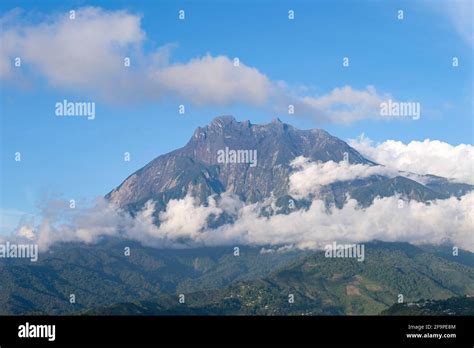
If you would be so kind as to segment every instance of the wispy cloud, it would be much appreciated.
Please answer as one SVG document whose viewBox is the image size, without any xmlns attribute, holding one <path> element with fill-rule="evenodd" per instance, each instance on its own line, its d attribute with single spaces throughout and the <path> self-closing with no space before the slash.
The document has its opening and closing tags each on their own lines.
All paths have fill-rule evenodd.
<svg viewBox="0 0 474 348">
<path fill-rule="evenodd" d="M 201 58 L 194 59 L 184 64 L 175 64 L 156 71 L 153 77 L 157 86 L 159 86 L 168 93 L 198 105 L 223 105 L 232 103 L 243 102 L 249 103 L 255 105 L 260 105 L 264 104 L 268 101 L 272 87 L 271 83 L 267 77 L 254 68 L 249 67 L 243 64 L 239 67 L 235 67 L 233 62 L 228 58 L 224 56 L 211 57 L 209 54 Z"/>
<path fill-rule="evenodd" d="M 23 211 L 14 209 L 0 209 L 0 235 L 4 235 L 10 233 L 20 225 L 25 225 L 34 220 L 34 216 L 33 215 Z"/>
<path fill-rule="evenodd" d="M 341 209 L 332 206 L 329 211 L 322 200 L 314 199 L 308 210 L 297 210 L 287 215 L 261 216 L 262 203 L 244 205 L 236 196 L 228 195 L 225 204 L 211 197 L 208 206 L 200 205 L 198 200 L 190 196 L 169 202 L 166 209 L 159 217 L 160 225 L 156 226 L 153 214 L 155 208 L 153 202 L 148 202 L 134 218 L 102 199 L 98 200 L 94 206 L 81 210 L 75 210 L 65 221 L 63 211 L 57 208 L 55 215 L 45 216 L 42 223 L 29 233 L 29 238 L 34 233 L 33 240 L 37 241 L 42 251 L 57 243 L 72 241 L 95 243 L 103 236 L 114 236 L 138 241 L 146 245 L 163 248 L 175 248 L 226 245 L 270 245 L 275 246 L 290 245 L 302 249 L 318 249 L 333 241 L 346 242 L 364 242 L 376 239 L 387 241 L 404 241 L 414 243 L 427 243 L 436 244 L 450 242 L 463 249 L 474 250 L 474 242 L 472 238 L 472 222 L 474 218 L 474 193 L 470 193 L 458 199 L 454 197 L 443 200 L 435 200 L 429 204 L 413 201 L 407 202 L 403 207 L 399 206 L 397 197 L 376 198 L 371 206 L 361 209 L 355 200 L 349 199 Z M 208 226 L 208 220 L 223 213 L 233 214 L 236 222 L 213 229 Z"/>
<path fill-rule="evenodd" d="M 435 6 L 434 7 L 440 15 L 447 19 L 458 34 L 468 45 L 474 45 L 474 31 L 473 27 L 474 15 L 473 0 L 454 0 L 450 1 L 441 1 L 437 2 L 429 1 L 429 7 Z"/>
<path fill-rule="evenodd" d="M 295 170 L 290 176 L 289 181 L 289 190 L 291 194 L 298 198 L 306 197 L 311 194 L 317 194 L 322 186 L 341 181 L 347 181 L 366 178 L 371 176 L 378 175 L 393 177 L 402 174 L 395 169 L 378 165 L 352 164 L 346 161 L 336 162 L 332 161 L 322 162 L 313 162 L 306 158 L 302 157 L 298 157 L 290 163 Z"/>
<path fill-rule="evenodd" d="M 282 81 L 272 80 L 256 68 L 240 61 L 237 67 L 233 60 L 224 55 L 212 56 L 208 54 L 180 63 L 169 62 L 174 44 L 167 44 L 153 51 L 145 50 L 146 34 L 141 25 L 142 16 L 124 11 L 109 11 L 93 7 L 85 7 L 77 10 L 75 19 L 70 19 L 67 12 L 52 15 L 46 19 L 34 22 L 28 21 L 20 11 L 8 12 L 1 20 L 2 26 L 0 56 L 0 77 L 7 80 L 36 76 L 47 80 L 51 87 L 82 93 L 114 103 L 120 103 L 137 100 L 161 100 L 166 97 L 181 103 L 190 103 L 200 106 L 220 106 L 240 103 L 287 114 L 291 104 L 295 116 L 308 116 L 324 122 L 348 123 L 378 116 L 380 103 L 391 96 L 387 94 L 379 94 L 372 85 L 360 90 L 347 85 L 321 95 L 307 95 L 301 92 L 304 88 L 295 88 Z M 14 60 L 17 56 L 22 59 L 22 69 L 14 68 Z M 130 58 L 130 68 L 123 65 L 126 57 Z"/>
<path fill-rule="evenodd" d="M 333 89 L 329 94 L 316 97 L 312 96 L 308 96 L 297 98 L 295 103 L 302 108 L 302 114 L 307 113 L 313 115 L 317 115 L 327 121 L 336 120 L 340 123 L 348 124 L 362 119 L 371 118 L 380 118 L 380 105 L 393 97 L 389 94 L 379 94 L 376 90 L 374 86 L 367 86 L 366 89 L 358 90 L 346 85 L 342 87 Z"/>
</svg>

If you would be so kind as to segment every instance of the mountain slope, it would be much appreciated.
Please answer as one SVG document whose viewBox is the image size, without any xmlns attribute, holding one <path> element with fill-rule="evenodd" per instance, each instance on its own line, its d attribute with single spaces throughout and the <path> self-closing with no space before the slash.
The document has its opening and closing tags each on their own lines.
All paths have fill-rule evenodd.
<svg viewBox="0 0 474 348">
<path fill-rule="evenodd" d="M 131 241 L 106 238 L 97 245 L 70 243 L 56 245 L 35 264 L 18 260 L 0 260 L 0 314 L 23 314 L 28 313 L 65 314 L 116 303 L 115 310 L 120 311 L 119 302 L 147 301 L 139 304 L 126 305 L 134 314 L 143 311 L 187 312 L 238 314 L 359 314 L 376 313 L 394 303 L 394 299 L 401 290 L 407 299 L 436 298 L 472 294 L 472 257 L 449 258 L 446 250 L 417 248 L 404 244 L 371 244 L 365 263 L 352 260 L 326 259 L 316 252 L 298 264 L 299 259 L 310 252 L 298 251 L 262 254 L 259 247 L 241 247 L 244 256 L 234 257 L 232 246 L 176 250 L 153 249 Z M 149 200 L 153 200 L 156 208 L 155 216 L 165 209 L 169 200 L 191 195 L 204 204 L 209 196 L 229 191 L 235 193 L 246 203 L 261 202 L 261 214 L 288 214 L 290 199 L 297 209 L 307 209 L 311 203 L 310 199 L 295 200 L 288 192 L 293 159 L 301 155 L 314 161 L 342 161 L 347 154 L 349 163 L 376 166 L 344 142 L 322 130 L 300 130 L 276 120 L 267 125 L 254 125 L 249 122 L 238 122 L 231 116 L 215 118 L 208 126 L 197 129 L 188 143 L 182 148 L 158 157 L 130 176 L 106 196 L 109 201 L 126 209 L 133 215 Z M 339 181 L 321 187 L 321 198 L 329 205 L 343 206 L 348 196 L 352 196 L 363 206 L 370 205 L 375 198 L 397 195 L 404 199 L 425 202 L 465 193 L 473 187 L 451 183 L 448 179 L 431 176 L 429 187 L 401 175 L 394 178 L 378 175 L 351 180 Z M 257 150 L 259 163 L 254 167 L 248 164 L 223 164 L 217 162 L 217 152 L 226 147 L 245 150 Z M 234 217 L 223 215 L 209 217 L 207 227 L 211 229 L 224 223 L 232 223 Z M 176 293 L 186 293 L 191 301 L 186 309 L 173 307 Z M 290 290 L 297 295 L 298 304 L 287 307 L 284 302 Z M 126 258 L 122 252 L 126 245 L 132 248 L 132 255 Z M 69 303 L 69 294 L 76 294 L 77 301 L 74 306 Z M 149 300 L 159 295 L 165 300 L 165 304 Z"/>
<path fill-rule="evenodd" d="M 260 254 L 260 248 L 240 247 L 240 256 L 234 256 L 232 247 L 201 248 L 184 250 L 147 248 L 136 242 L 107 239 L 97 245 L 89 245 L 70 243 L 54 247 L 48 254 L 42 255 L 36 264 L 23 260 L 0 260 L 0 315 L 15 314 L 66 314 L 85 309 L 114 303 L 148 299 L 154 297 L 159 293 L 173 293 L 178 291 L 205 290 L 224 287 L 237 280 L 252 279 L 264 276 L 273 270 L 301 256 L 303 252 L 290 252 L 283 254 Z M 76 302 L 73 306 L 69 302 L 70 293 L 76 295 Z M 128 247 L 132 250 L 130 256 L 124 255 L 124 247 Z"/>
<path fill-rule="evenodd" d="M 185 146 L 172 152 L 158 157 L 128 177 L 123 183 L 106 195 L 107 199 L 121 207 L 129 210 L 132 214 L 141 209 L 148 200 L 154 200 L 156 209 L 155 216 L 164 209 L 170 199 L 180 199 L 190 194 L 204 204 L 209 196 L 218 195 L 225 191 L 234 193 L 247 203 L 261 201 L 272 196 L 279 200 L 286 200 L 294 198 L 289 195 L 289 177 L 294 170 L 290 163 L 299 155 L 314 161 L 328 161 L 341 162 L 346 155 L 349 163 L 356 164 L 375 165 L 343 141 L 320 129 L 300 130 L 274 119 L 270 124 L 254 125 L 248 121 L 239 122 L 229 115 L 215 118 L 208 126 L 198 128 Z M 360 205 L 367 206 L 377 197 L 385 197 L 397 194 L 407 199 L 413 199 L 424 202 L 436 199 L 443 199 L 453 195 L 459 196 L 473 189 L 471 185 L 450 183 L 447 179 L 434 176 L 424 176 L 431 183 L 429 187 L 401 175 L 394 178 L 377 175 L 348 182 L 338 182 L 322 188 L 322 198 L 329 204 L 334 203 L 337 207 L 341 207 L 349 194 L 359 201 Z M 227 148 L 235 150 L 257 150 L 257 162 L 255 166 L 245 163 L 236 164 L 218 163 L 218 152 Z M 300 202 L 300 207 L 308 206 L 304 202 Z"/>
<path fill-rule="evenodd" d="M 177 303 L 177 297 L 129 304 L 117 304 L 112 307 L 92 310 L 88 314 L 168 314 L 174 311 L 190 314 L 261 315 L 310 315 L 377 314 L 398 301 L 399 294 L 403 295 L 405 303 L 423 298 L 438 299 L 446 299 L 453 296 L 474 295 L 474 263 L 468 266 L 460 263 L 449 261 L 423 249 L 406 243 L 392 243 L 374 242 L 366 245 L 366 257 L 364 262 L 359 262 L 354 259 L 326 258 L 323 252 L 313 253 L 289 266 L 285 266 L 267 277 L 258 280 L 238 282 L 225 289 L 208 292 L 197 292 L 186 294 L 186 305 Z M 294 303 L 288 303 L 289 294 L 294 294 Z M 133 313 L 129 311 L 129 307 L 133 307 Z"/>
<path fill-rule="evenodd" d="M 255 202 L 269 197 L 273 193 L 277 197 L 287 194 L 288 178 L 291 171 L 290 163 L 296 156 L 304 156 L 316 161 L 342 161 L 346 152 L 350 163 L 373 164 L 344 142 L 320 129 L 306 130 L 299 130 L 278 120 L 266 125 L 253 125 L 249 121 L 237 122 L 232 116 L 223 116 L 215 119 L 207 126 L 203 128 L 199 127 L 186 145 L 182 148 L 158 157 L 126 179 L 122 184 L 105 197 L 122 207 L 140 205 L 150 199 L 158 199 L 166 204 L 167 199 L 183 197 L 188 193 L 201 199 L 215 193 L 219 193 L 225 190 L 235 193 L 247 202 Z M 218 164 L 217 152 L 226 148 L 238 150 L 257 150 L 257 165 L 253 168 L 247 164 Z"/>
<path fill-rule="evenodd" d="M 353 189 L 349 190 L 351 197 L 357 200 L 361 205 L 366 206 L 370 205 L 376 197 L 381 197 L 381 198 L 394 196 L 396 195 L 405 200 L 415 200 L 421 202 L 425 202 L 440 199 L 445 199 L 449 197 L 448 195 L 434 191 L 413 180 L 398 175 L 397 177 L 385 179 L 362 187 L 357 187 Z"/>
</svg>

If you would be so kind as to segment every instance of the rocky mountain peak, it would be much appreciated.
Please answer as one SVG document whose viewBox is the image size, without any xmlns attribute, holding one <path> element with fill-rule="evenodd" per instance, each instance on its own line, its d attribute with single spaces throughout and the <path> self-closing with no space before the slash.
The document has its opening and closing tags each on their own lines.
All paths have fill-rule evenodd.
<svg viewBox="0 0 474 348">
<path fill-rule="evenodd" d="M 287 197 L 289 192 L 289 178 L 294 169 L 290 163 L 299 155 L 314 161 L 330 161 L 339 162 L 345 159 L 350 163 L 374 165 L 346 143 L 321 129 L 300 130 L 277 119 L 267 124 L 252 124 L 248 121 L 239 122 L 233 116 L 225 115 L 214 118 L 207 126 L 197 128 L 189 141 L 184 147 L 158 157 L 131 175 L 119 186 L 108 194 L 107 198 L 123 207 L 128 207 L 132 210 L 140 209 L 147 200 L 155 201 L 159 209 L 163 209 L 170 199 L 178 199 L 190 194 L 204 203 L 210 195 L 220 194 L 225 191 L 233 192 L 246 202 L 254 202 L 261 201 L 271 196 L 277 197 Z M 414 185 L 410 179 L 378 182 L 386 179 L 378 177 L 375 182 L 358 182 L 365 187 L 354 191 L 354 187 L 341 186 L 329 188 L 326 192 L 336 204 L 342 203 L 349 192 L 360 197 L 360 202 L 369 202 L 378 195 L 384 196 L 403 191 L 407 196 L 422 199 L 439 197 L 422 185 Z M 236 160 L 229 156 L 230 151 L 243 155 Z"/>
<path fill-rule="evenodd" d="M 245 201 L 255 202 L 273 195 L 279 196 L 287 194 L 289 176 L 292 170 L 291 161 L 300 155 L 318 161 L 341 161 L 345 153 L 349 153 L 349 161 L 355 163 L 370 163 L 355 150 L 339 139 L 321 130 L 300 130 L 277 119 L 267 124 L 253 124 L 248 121 L 239 122 L 232 115 L 223 115 L 215 118 L 206 126 L 198 127 L 189 141 L 185 146 L 170 153 L 159 156 L 144 167 L 127 178 L 122 184 L 107 195 L 108 198 L 122 206 L 131 204 L 139 206 L 149 199 L 157 200 L 165 204 L 169 199 L 182 197 L 190 193 L 205 200 L 207 196 L 227 191 L 235 192 Z M 245 154 L 253 154 L 252 160 L 247 156 L 231 163 L 223 163 L 219 159 L 219 152 L 240 151 Z M 224 157 L 226 162 L 230 157 Z"/>
<path fill-rule="evenodd" d="M 216 117 L 211 121 L 210 126 L 226 127 L 232 124 L 233 123 L 238 123 L 234 116 L 230 115 L 222 115 Z"/>
</svg>

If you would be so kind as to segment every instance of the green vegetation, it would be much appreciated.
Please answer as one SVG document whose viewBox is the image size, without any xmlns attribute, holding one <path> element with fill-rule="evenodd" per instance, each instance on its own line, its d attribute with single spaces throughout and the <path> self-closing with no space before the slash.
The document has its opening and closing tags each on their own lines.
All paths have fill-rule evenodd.
<svg viewBox="0 0 474 348">
<path fill-rule="evenodd" d="M 444 300 L 422 300 L 412 303 L 396 304 L 381 313 L 384 315 L 465 315 L 474 316 L 474 297 L 469 297 L 465 296 L 463 297 L 454 297 Z"/>
<path fill-rule="evenodd" d="M 88 245 L 72 243 L 57 246 L 45 254 L 40 254 L 40 260 L 35 263 L 25 260 L 0 260 L 0 315 L 21 314 L 67 314 L 116 303 L 150 299 L 162 294 L 169 294 L 213 289 L 225 287 L 235 281 L 248 280 L 263 277 L 270 272 L 291 262 L 305 254 L 300 252 L 291 252 L 283 254 L 260 254 L 260 248 L 240 247 L 240 256 L 233 256 L 233 246 L 182 250 L 166 250 L 144 247 L 134 241 L 107 240 L 97 245 Z M 69 303 L 69 294 L 75 294 L 76 304 Z M 128 257 L 124 255 L 124 247 L 131 247 L 131 253 Z"/>
<path fill-rule="evenodd" d="M 359 315 L 378 314 L 397 302 L 398 295 L 402 293 L 405 302 L 417 301 L 422 298 L 429 299 L 441 299 L 474 294 L 474 270 L 471 253 L 463 252 L 463 262 L 470 260 L 470 265 L 459 263 L 442 256 L 435 255 L 430 251 L 404 243 L 389 243 L 376 242 L 366 244 L 366 255 L 364 263 L 353 259 L 329 259 L 321 252 L 314 253 L 297 261 L 290 266 L 285 266 L 262 279 L 239 281 L 226 288 L 212 291 L 197 291 L 186 294 L 186 304 L 179 304 L 177 295 L 145 302 L 141 301 L 133 302 L 133 312 L 129 310 L 131 304 L 118 305 L 90 310 L 86 314 L 144 314 L 151 315 L 180 314 L 213 315 L 219 314 L 232 315 Z M 289 303 L 289 294 L 294 294 L 294 303 Z"/>
</svg>

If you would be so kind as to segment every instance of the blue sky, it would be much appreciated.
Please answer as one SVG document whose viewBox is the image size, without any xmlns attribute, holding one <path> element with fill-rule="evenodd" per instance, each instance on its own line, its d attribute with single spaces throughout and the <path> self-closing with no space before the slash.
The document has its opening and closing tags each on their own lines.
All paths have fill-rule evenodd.
<svg viewBox="0 0 474 348">
<path fill-rule="evenodd" d="M 78 87 L 77 81 L 58 82 L 51 78 L 43 60 L 33 65 L 35 53 L 28 50 L 20 76 L 18 70 L 0 77 L 1 99 L 1 189 L 2 233 L 13 227 L 22 213 L 36 214 L 43 199 L 52 194 L 68 199 L 85 200 L 107 193 L 129 175 L 157 156 L 184 145 L 196 127 L 205 125 L 217 115 L 232 114 L 239 120 L 249 119 L 254 123 L 265 123 L 276 117 L 299 128 L 322 128 L 345 140 L 364 134 L 377 142 L 393 139 L 407 143 L 413 140 L 436 139 L 453 145 L 473 143 L 472 82 L 472 32 L 466 34 L 464 19 L 461 15 L 470 2 L 406 1 L 213 1 L 3 1 L 0 5 L 0 15 L 5 18 L 19 7 L 24 12 L 4 26 L 5 30 L 20 30 L 24 26 L 34 28 L 44 22 L 53 23 L 70 10 L 88 6 L 102 8 L 100 17 L 121 10 L 140 19 L 139 28 L 144 35 L 137 53 L 132 53 L 132 60 L 141 55 L 149 57 L 161 47 L 168 44 L 169 61 L 165 65 L 186 64 L 191 60 L 209 56 L 238 57 L 245 66 L 255 69 L 275 85 L 277 81 L 285 81 L 284 97 L 295 94 L 317 98 L 330 94 L 334 89 L 349 86 L 354 90 L 363 91 L 373 85 L 379 95 L 390 94 L 396 100 L 421 102 L 422 114 L 419 120 L 385 120 L 369 117 L 342 124 L 336 120 L 298 113 L 290 115 L 272 106 L 273 100 L 257 105 L 244 99 L 219 103 L 195 102 L 186 99 L 186 93 L 166 91 L 163 97 L 109 100 L 98 96 L 87 85 Z M 64 99 L 96 102 L 96 118 L 90 121 L 84 118 L 59 118 L 54 115 L 55 103 Z M 0 56 L 11 64 L 16 52 L 5 45 Z M 452 68 L 452 56 L 459 57 L 460 67 Z M 180 8 L 186 11 L 185 21 L 177 20 Z M 342 57 L 350 57 L 350 67 L 342 67 Z M 182 102 L 186 107 L 185 115 L 178 114 L 178 106 Z M 14 154 L 19 150 L 22 155 L 22 162 L 14 162 Z M 132 162 L 123 162 L 123 154 L 131 152 Z M 290 9 L 295 11 L 295 19 L 290 21 L 287 16 Z M 396 12 L 404 10 L 404 20 L 398 20 Z M 68 49 L 68 44 L 56 47 L 59 51 Z M 113 34 L 97 31 L 96 36 Z M 145 64 L 136 69 L 147 70 Z M 96 51 L 86 52 L 93 57 Z"/>
</svg>

